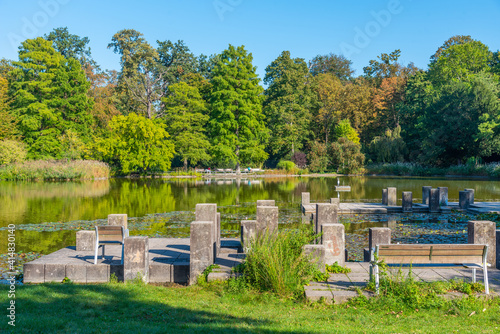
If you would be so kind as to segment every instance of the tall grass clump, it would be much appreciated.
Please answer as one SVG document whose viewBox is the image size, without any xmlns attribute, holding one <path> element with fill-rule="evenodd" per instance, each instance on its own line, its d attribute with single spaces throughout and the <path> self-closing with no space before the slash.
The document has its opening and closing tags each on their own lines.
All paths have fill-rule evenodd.
<svg viewBox="0 0 500 334">
<path fill-rule="evenodd" d="M 447 175 L 460 176 L 487 176 L 496 178 L 500 177 L 500 163 L 490 163 L 486 164 L 470 163 L 445 167 L 424 166 L 416 163 L 402 162 L 392 163 L 372 164 L 365 167 L 366 173 L 369 174 L 390 175 L 405 176 L 443 176 Z"/>
<path fill-rule="evenodd" d="M 272 233 L 267 232 L 260 235 L 251 243 L 250 248 L 247 254 L 243 272 L 245 278 L 250 285 L 260 291 L 271 291 L 281 297 L 288 298 L 298 297 L 303 293 L 304 285 L 310 281 L 318 271 L 315 266 L 303 252 L 303 246 L 310 243 L 317 237 L 310 228 L 304 227 L 303 228 L 291 230 L 283 230 Z"/>
<path fill-rule="evenodd" d="M 38 180 L 42 181 L 55 180 L 74 180 L 97 179 L 108 178 L 110 175 L 110 168 L 106 163 L 90 160 L 57 161 L 53 160 L 34 160 L 0 166 L 0 180 Z"/>
</svg>

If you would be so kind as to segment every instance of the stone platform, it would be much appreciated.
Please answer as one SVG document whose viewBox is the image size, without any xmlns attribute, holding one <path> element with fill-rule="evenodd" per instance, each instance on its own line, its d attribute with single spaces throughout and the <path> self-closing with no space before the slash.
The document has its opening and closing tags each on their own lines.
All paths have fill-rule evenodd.
<svg viewBox="0 0 500 334">
<path fill-rule="evenodd" d="M 346 262 L 345 266 L 351 269 L 351 272 L 346 274 L 331 274 L 327 282 L 311 282 L 305 289 L 306 298 L 311 301 L 317 301 L 323 298 L 328 302 L 341 303 L 358 296 L 356 288 L 364 289 L 369 280 L 369 270 L 370 264 L 367 262 Z M 459 268 L 424 268 L 413 268 L 412 271 L 415 279 L 428 282 L 449 280 L 454 279 L 460 279 L 466 281 L 471 281 L 472 277 L 472 270 Z M 489 268 L 488 272 L 490 292 L 490 296 L 499 296 L 500 290 L 500 270 Z M 482 270 L 477 270 L 476 277 L 478 282 L 483 283 L 483 275 Z M 397 274 L 399 268 L 388 269 L 393 275 Z M 365 296 L 370 297 L 374 295 L 373 293 L 364 291 Z M 402 268 L 402 272 L 407 276 L 409 269 Z"/>
<path fill-rule="evenodd" d="M 67 247 L 35 260 L 24 265 L 24 283 L 60 282 L 66 277 L 77 283 L 101 283 L 108 282 L 113 273 L 119 280 L 123 280 L 123 265 L 120 264 L 121 246 L 117 245 L 106 245 L 105 258 L 101 258 L 102 252 L 100 248 L 99 252 L 98 263 L 94 266 L 94 251 L 76 251 L 76 247 Z M 149 238 L 149 283 L 179 283 L 183 284 L 188 282 L 190 257 L 190 238 Z M 233 267 L 242 262 L 244 254 L 237 252 L 242 250 L 239 239 L 221 239 L 221 252 L 214 263 L 221 267 L 216 270 L 221 276 L 228 275 Z"/>
</svg>

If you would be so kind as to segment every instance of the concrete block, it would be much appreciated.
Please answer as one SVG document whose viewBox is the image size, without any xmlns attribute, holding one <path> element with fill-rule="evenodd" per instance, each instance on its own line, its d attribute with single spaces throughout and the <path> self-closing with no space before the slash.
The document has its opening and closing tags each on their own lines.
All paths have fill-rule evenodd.
<svg viewBox="0 0 500 334">
<path fill-rule="evenodd" d="M 216 235 L 216 255 L 217 257 L 220 253 L 221 249 L 221 213 L 217 212 L 217 217 L 216 226 L 217 230 Z"/>
<path fill-rule="evenodd" d="M 45 282 L 62 282 L 62 281 L 66 276 L 65 268 L 65 264 L 52 264 L 46 263 L 45 266 Z"/>
<path fill-rule="evenodd" d="M 257 200 L 257 206 L 276 206 L 275 204 L 275 200 Z"/>
<path fill-rule="evenodd" d="M 128 229 L 128 218 L 127 214 L 109 214 L 108 217 L 108 225 L 119 226 L 124 226 L 124 229 Z"/>
<path fill-rule="evenodd" d="M 308 192 L 302 192 L 301 195 L 301 201 L 302 205 L 309 205 L 310 203 L 310 193 Z"/>
<path fill-rule="evenodd" d="M 470 195 L 468 191 L 459 191 L 459 208 L 465 210 L 467 210 L 469 207 L 471 203 L 470 202 Z"/>
<path fill-rule="evenodd" d="M 387 205 L 390 206 L 396 206 L 397 204 L 397 188 L 395 187 L 388 187 L 387 189 L 388 197 L 388 201 Z"/>
<path fill-rule="evenodd" d="M 323 203 L 316 203 L 315 226 L 315 233 L 321 233 L 321 226 L 324 224 L 338 224 L 338 208 L 335 204 Z"/>
<path fill-rule="evenodd" d="M 499 269 L 500 269 L 500 230 L 496 230 L 496 268 Z"/>
<path fill-rule="evenodd" d="M 86 283 L 87 276 L 87 272 L 86 271 L 87 265 L 70 264 L 66 264 L 66 268 L 65 269 L 66 273 L 66 277 L 67 277 L 72 281 L 75 283 Z"/>
<path fill-rule="evenodd" d="M 426 204 L 429 205 L 430 190 L 432 189 L 432 186 L 423 186 L 422 189 L 422 204 Z"/>
<path fill-rule="evenodd" d="M 434 213 L 440 212 L 439 211 L 439 190 L 437 189 L 432 189 L 430 190 L 429 201 L 429 212 Z"/>
<path fill-rule="evenodd" d="M 484 244 L 488 245 L 488 249 L 487 262 L 494 266 L 496 265 L 496 254 L 497 252 L 496 247 L 497 243 L 496 232 L 496 223 L 489 221 L 468 221 L 468 244 Z"/>
<path fill-rule="evenodd" d="M 406 191 L 402 193 L 402 210 L 404 213 L 413 211 L 413 206 L 412 199 L 413 201 L 412 192 L 411 192 Z"/>
<path fill-rule="evenodd" d="M 310 258 L 310 261 L 316 265 L 317 267 L 321 272 L 325 272 L 325 247 L 322 245 L 306 245 L 303 247 L 305 256 Z"/>
<path fill-rule="evenodd" d="M 30 263 L 25 263 L 23 266 L 23 283 L 44 283 L 45 279 L 44 267 L 44 263 L 38 263 L 28 262 Z"/>
<path fill-rule="evenodd" d="M 161 264 L 155 263 L 157 264 L 150 264 L 149 269 L 149 282 L 152 283 L 170 283 L 171 281 L 171 271 L 172 265 L 170 264 Z"/>
<path fill-rule="evenodd" d="M 340 198 L 331 198 L 330 200 L 330 204 L 333 204 L 337 206 L 338 208 L 340 205 Z"/>
<path fill-rule="evenodd" d="M 189 284 L 196 284 L 199 275 L 209 266 L 214 263 L 213 251 L 213 247 L 210 236 L 214 222 L 206 221 L 196 221 L 191 223 L 190 246 L 190 263 Z"/>
<path fill-rule="evenodd" d="M 99 264 L 95 265 L 93 264 L 91 264 L 86 266 L 87 283 L 104 283 L 109 281 L 110 271 L 110 266 L 105 264 Z"/>
<path fill-rule="evenodd" d="M 388 193 L 387 189 L 382 189 L 382 205 L 388 205 Z"/>
<path fill-rule="evenodd" d="M 375 227 L 373 228 L 369 228 L 369 250 L 371 251 L 376 245 L 381 244 L 390 244 L 391 242 L 391 229 L 389 228 L 379 227 Z"/>
<path fill-rule="evenodd" d="M 171 281 L 179 284 L 188 283 L 188 281 L 190 273 L 190 263 L 188 262 L 177 262 L 172 265 L 171 271 L 172 269 L 171 276 Z"/>
<path fill-rule="evenodd" d="M 438 187 L 439 195 L 439 205 L 442 206 L 448 206 L 448 187 Z"/>
<path fill-rule="evenodd" d="M 144 282 L 148 282 L 149 274 L 149 241 L 148 237 L 142 237 L 137 236 L 133 237 L 126 237 L 124 245 L 124 261 L 123 265 L 124 269 L 124 281 L 130 281 L 136 279 L 140 275 Z"/>
<path fill-rule="evenodd" d="M 397 217 L 393 216 L 389 216 L 388 218 L 387 227 L 392 230 L 393 228 L 394 230 L 397 226 Z"/>
<path fill-rule="evenodd" d="M 77 231 L 76 234 L 76 251 L 93 251 L 95 250 L 95 246 L 96 238 L 95 231 Z"/>
<path fill-rule="evenodd" d="M 220 243 L 217 242 L 220 240 L 220 232 L 218 237 L 217 224 L 217 204 L 213 203 L 203 203 L 199 204 L 196 204 L 196 213 L 195 211 L 196 221 L 213 222 L 213 226 L 211 238 L 213 245 L 213 258 L 215 259 L 217 255 L 217 249 L 220 249 Z"/>
<path fill-rule="evenodd" d="M 325 252 L 325 256 L 324 260 L 325 264 L 331 265 L 336 262 L 340 265 L 344 265 L 346 256 L 345 249 L 345 228 L 343 224 L 321 224 L 322 232 L 322 240 L 321 244 L 324 246 Z"/>
<path fill-rule="evenodd" d="M 363 262 L 370 262 L 371 260 L 371 256 L 370 249 L 368 248 L 364 248 L 363 251 Z"/>
<path fill-rule="evenodd" d="M 259 233 L 267 229 L 271 232 L 274 232 L 278 230 L 278 216 L 279 212 L 278 207 L 274 206 L 258 206 L 256 216 L 257 226 Z"/>
<path fill-rule="evenodd" d="M 255 239 L 257 235 L 257 221 L 255 220 L 242 220 L 241 223 L 241 242 L 243 249 L 245 253 L 248 251 L 251 240 Z"/>
<path fill-rule="evenodd" d="M 475 190 L 470 188 L 464 190 L 467 192 L 468 192 L 469 198 L 469 204 L 474 204 L 474 200 Z"/>
</svg>

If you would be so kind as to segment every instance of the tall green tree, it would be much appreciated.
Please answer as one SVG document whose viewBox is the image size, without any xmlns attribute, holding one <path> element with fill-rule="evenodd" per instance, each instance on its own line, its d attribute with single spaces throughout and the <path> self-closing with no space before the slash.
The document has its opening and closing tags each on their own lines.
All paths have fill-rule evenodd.
<svg viewBox="0 0 500 334">
<path fill-rule="evenodd" d="M 70 130 L 85 142 L 88 138 L 92 119 L 90 112 L 94 102 L 86 95 L 89 85 L 79 62 L 73 58 L 66 59 L 52 47 L 52 42 L 39 37 L 35 39 L 29 39 L 23 42 L 20 48 L 18 61 L 14 63 L 15 69 L 10 72 L 10 88 L 12 99 L 12 111 L 19 121 L 18 126 L 24 140 L 29 145 L 29 158 L 58 158 L 63 157 L 63 147 L 60 137 Z"/>
<path fill-rule="evenodd" d="M 311 109 L 313 103 L 314 95 L 311 82 L 306 63 L 302 58 L 291 58 L 289 51 L 283 51 L 282 54 L 267 67 L 264 82 L 269 85 L 265 93 L 265 98 L 263 110 L 267 118 L 267 122 L 271 135 L 269 145 L 271 153 L 276 156 L 276 160 L 294 154 L 296 150 L 301 150 L 310 135 Z"/>
<path fill-rule="evenodd" d="M 191 54 L 189 47 L 185 45 L 184 41 L 180 40 L 174 43 L 168 39 L 167 41 L 157 41 L 158 45 L 157 51 L 159 56 L 158 62 L 165 72 L 164 79 L 170 85 L 178 82 L 187 74 L 196 72 L 198 67 L 198 60 L 192 52 Z"/>
<path fill-rule="evenodd" d="M 261 164 L 268 156 L 264 149 L 268 136 L 268 131 L 265 126 L 262 110 L 262 95 L 263 89 L 259 84 L 259 79 L 256 73 L 256 69 L 252 63 L 253 56 L 245 50 L 244 46 L 236 47 L 229 45 L 228 49 L 223 51 L 217 64 L 213 70 L 212 82 L 212 91 L 210 97 L 210 125 L 212 141 L 212 150 L 217 161 L 229 164 L 235 164 L 238 173 L 240 169 L 240 164 Z"/>
<path fill-rule="evenodd" d="M 165 109 L 163 118 L 168 132 L 171 136 L 177 153 L 184 163 L 184 168 L 187 169 L 188 162 L 195 166 L 199 161 L 209 161 L 210 159 L 208 152 L 210 148 L 210 144 L 206 135 L 206 126 L 209 119 L 207 105 L 197 88 L 189 85 L 185 82 L 180 82 L 169 86 L 169 95 L 163 100 Z"/>
<path fill-rule="evenodd" d="M 55 29 L 48 34 L 44 35 L 45 39 L 53 42 L 53 48 L 60 53 L 63 57 L 68 58 L 74 58 L 78 60 L 84 66 L 89 63 L 93 63 L 91 55 L 91 51 L 88 45 L 90 41 L 88 37 L 81 37 L 77 35 L 70 34 L 67 27 L 60 27 Z"/>
<path fill-rule="evenodd" d="M 310 73 L 314 76 L 319 74 L 330 73 L 334 75 L 340 79 L 345 81 L 350 79 L 354 73 L 354 71 L 352 68 L 352 62 L 343 56 L 331 53 L 327 55 L 318 55 L 311 60 L 309 64 Z"/>
</svg>

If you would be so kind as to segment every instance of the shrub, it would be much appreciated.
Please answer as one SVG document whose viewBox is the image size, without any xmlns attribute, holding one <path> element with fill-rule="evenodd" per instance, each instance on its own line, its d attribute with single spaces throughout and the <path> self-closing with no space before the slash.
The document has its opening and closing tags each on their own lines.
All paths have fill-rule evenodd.
<svg viewBox="0 0 500 334">
<path fill-rule="evenodd" d="M 34 161 L 26 161 L 23 163 L 15 163 L 0 167 L 0 179 L 7 180 L 65 180 L 70 179 L 74 180 L 108 178 L 110 174 L 110 170 L 108 165 L 102 162 L 87 160 L 63 161 L 57 161 L 38 160 Z"/>
<path fill-rule="evenodd" d="M 277 164 L 277 168 L 280 169 L 282 169 L 288 171 L 292 171 L 296 169 L 296 167 L 295 163 L 291 161 L 282 160 Z"/>
<path fill-rule="evenodd" d="M 323 143 L 316 141 L 311 144 L 311 149 L 309 157 L 309 163 L 310 161 L 309 167 L 311 171 L 321 173 L 326 171 L 328 167 L 329 161 L 327 149 L 327 146 Z"/>
<path fill-rule="evenodd" d="M 301 169 L 303 169 L 307 167 L 307 161 L 306 154 L 302 152 L 295 152 L 292 156 L 291 160 L 296 164 L 296 166 L 300 168 Z"/>
<path fill-rule="evenodd" d="M 0 142 L 0 165 L 9 164 L 11 163 L 22 162 L 26 159 L 27 151 L 24 143 L 14 140 L 9 139 L 5 139 Z"/>
</svg>

